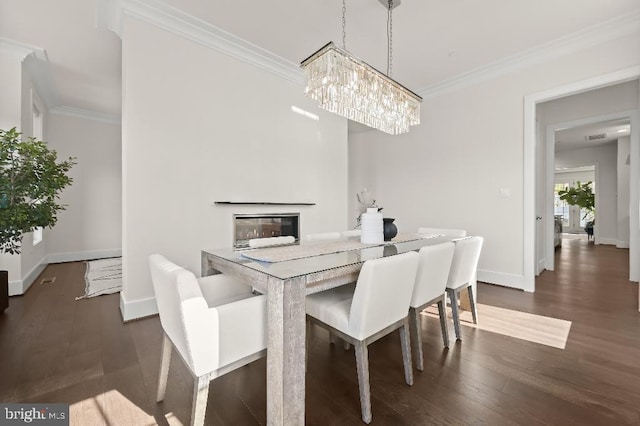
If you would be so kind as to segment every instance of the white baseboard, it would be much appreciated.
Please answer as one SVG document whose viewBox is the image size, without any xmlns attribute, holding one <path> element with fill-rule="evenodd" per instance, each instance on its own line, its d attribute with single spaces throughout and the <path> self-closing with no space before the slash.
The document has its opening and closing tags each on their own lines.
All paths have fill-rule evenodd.
<svg viewBox="0 0 640 426">
<path fill-rule="evenodd" d="M 628 241 L 622 241 L 618 240 L 616 243 L 616 247 L 619 248 L 630 248 L 630 242 Z"/>
<path fill-rule="evenodd" d="M 35 281 L 36 279 L 42 272 L 47 266 L 46 257 L 44 257 L 41 261 L 32 268 L 26 276 L 24 276 L 22 280 L 14 280 L 9 282 L 8 288 L 9 296 L 13 296 L 22 295 L 26 293 L 26 292 Z"/>
<path fill-rule="evenodd" d="M 524 276 L 499 272 L 483 270 L 479 269 L 477 272 L 477 280 L 482 282 L 499 285 L 507 287 L 515 288 L 524 290 Z"/>
<path fill-rule="evenodd" d="M 91 251 L 62 253 L 50 254 L 42 258 L 40 262 L 31 269 L 28 274 L 24 276 L 22 280 L 14 280 L 9 282 L 9 296 L 24 295 L 29 288 L 46 267 L 49 263 L 57 263 L 78 261 L 99 259 L 103 258 L 118 257 L 122 255 L 122 249 L 112 249 Z"/>
<path fill-rule="evenodd" d="M 136 300 L 127 301 L 123 292 L 120 292 L 120 308 L 122 317 L 124 322 L 142 318 L 158 314 L 158 308 L 154 297 Z"/>
<path fill-rule="evenodd" d="M 616 239 L 602 238 L 598 238 L 595 243 L 595 244 L 602 245 L 617 245 L 618 241 Z"/>
<path fill-rule="evenodd" d="M 8 286 L 8 295 L 11 296 L 21 295 L 24 294 L 23 284 L 23 280 L 12 280 L 14 281 L 9 281 Z"/>
<path fill-rule="evenodd" d="M 100 259 L 104 258 L 119 257 L 123 256 L 121 247 L 116 249 L 111 249 L 76 252 L 69 252 L 49 254 L 47 257 L 47 263 L 58 263 L 79 261 Z"/>
</svg>

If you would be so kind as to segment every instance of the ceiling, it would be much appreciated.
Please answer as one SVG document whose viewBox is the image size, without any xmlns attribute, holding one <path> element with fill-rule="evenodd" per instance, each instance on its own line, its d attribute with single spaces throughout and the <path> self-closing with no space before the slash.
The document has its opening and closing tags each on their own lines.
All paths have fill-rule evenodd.
<svg viewBox="0 0 640 426">
<path fill-rule="evenodd" d="M 618 119 L 589 124 L 566 129 L 557 130 L 555 135 L 556 139 L 556 143 L 555 148 L 556 152 L 567 151 L 580 148 L 599 146 L 616 141 L 618 138 L 630 135 L 630 121 L 627 119 Z"/>
<path fill-rule="evenodd" d="M 640 13 L 640 2 L 636 0 L 540 0 L 536 1 L 478 0 L 405 0 L 393 11 L 393 77 L 401 83 L 418 92 L 458 75 L 474 70 L 612 19 Z M 96 28 L 96 0 L 1 0 L 0 5 L 0 37 L 42 48 L 47 52 L 51 85 L 56 95 L 49 107 L 63 106 L 119 116 L 121 105 L 121 41 L 114 33 Z M 342 3 L 338 0 L 282 0 L 274 2 L 257 1 L 163 0 L 168 4 L 284 58 L 294 66 L 331 39 L 341 46 L 341 15 Z M 386 70 L 386 27 L 387 11 L 378 0 L 347 0 L 347 50 L 379 69 Z M 158 0 L 137 0 L 153 3 Z"/>
</svg>

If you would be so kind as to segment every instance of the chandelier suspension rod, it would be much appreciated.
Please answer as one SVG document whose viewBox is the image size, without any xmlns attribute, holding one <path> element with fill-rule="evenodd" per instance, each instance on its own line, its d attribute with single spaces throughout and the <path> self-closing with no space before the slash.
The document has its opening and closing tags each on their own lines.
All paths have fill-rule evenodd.
<svg viewBox="0 0 640 426">
<path fill-rule="evenodd" d="M 392 18 L 393 0 L 388 0 L 387 26 L 387 40 L 388 44 L 387 67 L 387 74 L 390 78 L 392 75 Z"/>
<path fill-rule="evenodd" d="M 346 49 L 346 0 L 343 0 L 342 15 L 342 47 L 345 51 Z"/>
</svg>

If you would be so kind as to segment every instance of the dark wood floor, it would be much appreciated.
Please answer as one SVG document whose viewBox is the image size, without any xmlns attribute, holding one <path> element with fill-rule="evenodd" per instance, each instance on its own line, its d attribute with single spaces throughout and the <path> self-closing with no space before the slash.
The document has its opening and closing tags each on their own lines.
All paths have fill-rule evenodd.
<svg viewBox="0 0 640 426">
<path fill-rule="evenodd" d="M 640 424 L 640 314 L 638 310 L 638 287 L 628 279 L 628 251 L 608 246 L 596 246 L 580 240 L 566 240 L 556 254 L 556 272 L 544 272 L 537 280 L 535 294 L 480 283 L 478 302 L 573 321 L 566 348 L 562 350 L 463 326 L 463 341 L 443 350 L 437 319 L 423 316 L 423 336 L 425 348 L 425 372 L 415 372 L 415 385 L 405 386 L 398 334 L 393 334 L 370 346 L 373 423 L 379 425 L 476 424 L 502 425 L 507 424 L 601 425 Z M 4 316 L 0 316 L 0 402 L 62 402 L 71 404 L 71 425 L 118 425 L 189 424 L 192 382 L 183 364 L 174 356 L 165 403 L 154 403 L 162 333 L 157 317 L 122 324 L 118 294 L 77 301 L 73 297 L 83 294 L 84 263 L 51 264 L 41 276 L 57 278 L 53 284 L 35 283 L 25 296 L 12 298 Z M 361 424 L 354 354 L 329 344 L 325 331 L 313 328 L 307 377 L 306 419 L 308 425 L 332 425 Z M 266 424 L 265 363 L 264 358 L 211 383 L 206 422 L 212 425 L 243 425 Z"/>
</svg>

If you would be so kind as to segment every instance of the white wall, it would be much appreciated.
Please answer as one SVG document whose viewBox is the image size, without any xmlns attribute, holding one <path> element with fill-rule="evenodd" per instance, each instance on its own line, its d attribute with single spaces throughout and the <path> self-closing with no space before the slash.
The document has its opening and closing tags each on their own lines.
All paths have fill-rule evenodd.
<svg viewBox="0 0 640 426">
<path fill-rule="evenodd" d="M 18 288 L 12 285 L 10 294 L 23 294 L 43 270 L 46 266 L 47 241 L 45 240 L 36 245 L 33 245 L 33 233 L 27 233 L 23 235 L 22 244 L 22 248 L 20 256 L 21 270 L 20 279 L 22 285 Z M 46 122 L 48 116 L 45 105 L 43 104 L 38 95 L 37 90 L 31 77 L 31 67 L 34 66 L 35 58 L 32 54 L 24 59 L 22 68 L 21 89 L 21 129 L 23 138 L 34 136 L 33 129 L 33 104 L 36 103 L 40 108 L 40 112 L 43 116 L 44 122 Z M 44 133 L 42 139 L 46 141 L 46 133 Z"/>
<path fill-rule="evenodd" d="M 617 239 L 616 246 L 620 248 L 629 248 L 630 226 L 630 164 L 627 164 L 627 160 L 630 156 L 630 136 L 618 138 L 617 145 Z"/>
<path fill-rule="evenodd" d="M 73 179 L 73 183 L 63 191 L 60 202 L 67 205 L 66 210 L 59 212 L 57 225 L 50 230 L 45 231 L 49 261 L 54 262 L 79 260 L 120 255 L 122 244 L 122 169 L 121 126 L 68 114 L 52 113 L 48 117 L 45 127 L 46 139 L 51 148 L 57 150 L 59 160 L 75 157 L 77 163 L 71 170 L 70 175 Z"/>
<path fill-rule="evenodd" d="M 32 105 L 35 97 L 44 121 L 42 139 L 52 148 L 58 151 L 59 160 L 75 155 L 80 163 L 70 172 L 76 181 L 62 193 L 61 202 L 69 205 L 67 210 L 59 213 L 57 226 L 50 231 L 45 230 L 43 241 L 34 247 L 32 232 L 24 235 L 21 255 L 0 255 L 0 269 L 9 270 L 10 295 L 23 294 L 49 262 L 86 259 L 121 254 L 121 156 L 119 127 L 82 118 L 49 114 L 47 106 L 38 94 L 36 77 L 43 77 L 37 60 L 31 51 L 18 43 L 2 40 L 0 44 L 0 115 L 0 128 L 7 129 L 15 126 L 27 137 L 32 136 Z"/>
<path fill-rule="evenodd" d="M 0 44 L 0 81 L 0 93 L 3 93 L 0 97 L 0 128 L 6 130 L 15 127 L 20 128 L 21 83 L 22 70 L 21 65 L 22 56 L 17 54 L 8 47 Z"/>
<path fill-rule="evenodd" d="M 422 106 L 422 124 L 408 134 L 394 137 L 377 132 L 357 133 L 350 140 L 350 154 L 367 157 L 368 161 L 350 162 L 354 175 L 370 177 L 368 182 L 359 183 L 373 189 L 388 215 L 395 217 L 400 231 L 412 231 L 421 226 L 466 228 L 470 234 L 485 236 L 485 243 L 479 264 L 478 280 L 522 288 L 524 276 L 524 195 L 523 191 L 524 151 L 523 101 L 525 96 L 640 64 L 640 37 L 635 34 L 549 59 L 489 80 L 483 81 L 425 99 Z M 350 198 L 360 189 L 350 186 Z"/>
<path fill-rule="evenodd" d="M 20 119 L 21 115 L 21 101 L 22 87 L 21 83 L 22 73 L 22 68 L 21 61 L 24 55 L 19 55 L 8 46 L 0 43 L 0 94 L 0 128 L 7 131 L 13 127 L 20 129 L 21 125 Z M 21 275 L 20 256 L 16 255 L 0 254 L 0 269 L 9 271 L 9 282 L 16 282 L 21 280 Z"/>
<path fill-rule="evenodd" d="M 123 235 L 124 289 L 121 295 L 121 306 L 125 320 L 156 312 L 148 268 L 148 254 L 159 252 L 200 275 L 200 249 L 232 246 L 232 213 L 284 211 L 300 211 L 302 233 L 347 229 L 347 120 L 319 110 L 304 96 L 302 87 L 251 65 L 126 16 L 124 22 L 123 43 Z M 216 200 L 294 202 L 315 202 L 316 206 L 250 207 L 215 206 Z M 319 121 L 292 112 L 292 105 L 319 115 Z M 159 50 L 148 46 L 163 46 Z"/>
<path fill-rule="evenodd" d="M 638 108 L 638 88 L 639 84 L 638 80 L 634 80 L 627 82 L 618 84 L 542 103 L 537 105 L 537 120 L 545 126 L 552 123 L 564 122 L 593 117 L 606 115 L 612 113 L 631 110 Z"/>
<path fill-rule="evenodd" d="M 610 244 L 615 245 L 617 241 L 618 208 L 617 189 L 617 142 L 611 142 L 600 146 L 557 152 L 555 164 L 557 168 L 571 168 L 596 164 L 596 244 Z"/>
</svg>

